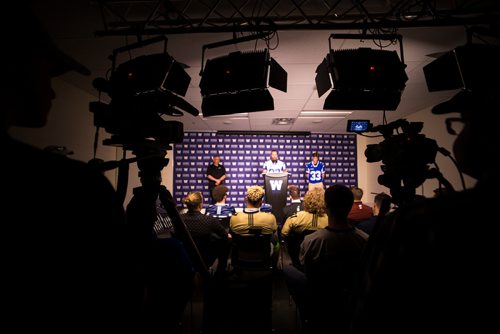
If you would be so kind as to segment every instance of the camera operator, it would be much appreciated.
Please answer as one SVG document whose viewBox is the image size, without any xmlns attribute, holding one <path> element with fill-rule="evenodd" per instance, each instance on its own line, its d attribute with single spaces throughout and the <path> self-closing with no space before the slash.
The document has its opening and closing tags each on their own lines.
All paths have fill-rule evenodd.
<svg viewBox="0 0 500 334">
<path fill-rule="evenodd" d="M 118 199 L 111 183 L 101 174 L 82 162 L 28 145 L 11 137 L 9 131 L 12 127 L 40 128 L 45 126 L 55 93 L 51 85 L 52 78 L 73 70 L 86 75 L 90 72 L 55 46 L 26 0 L 6 4 L 0 15 L 1 31 L 7 31 L 2 42 L 7 48 L 2 51 L 1 62 L 4 67 L 1 112 L 2 131 L 0 145 L 3 156 L 1 167 L 2 183 L 2 198 L 0 209 L 2 216 L 2 283 L 0 288 L 3 310 L 3 327 L 19 332 L 45 332 L 58 333 L 78 331 L 90 333 L 97 329 L 117 333 L 130 327 L 135 292 L 130 283 L 134 272 L 129 264 L 129 253 L 124 232 L 126 227 L 122 203 Z M 17 20 L 22 20 L 23 28 L 19 29 Z"/>
<path fill-rule="evenodd" d="M 497 267 L 499 250 L 495 214 L 489 207 L 497 204 L 499 184 L 498 167 L 494 162 L 500 153 L 497 130 L 488 130 L 491 124 L 498 124 L 500 105 L 500 88 L 498 82 L 498 65 L 482 60 L 472 64 L 472 70 L 491 78 L 470 85 L 448 101 L 435 106 L 431 111 L 435 114 L 458 113 L 457 117 L 447 119 L 448 131 L 453 135 L 451 124 L 455 122 L 463 123 L 463 130 L 458 134 L 453 147 L 454 155 L 461 171 L 478 180 L 474 188 L 403 205 L 387 218 L 371 238 L 360 280 L 358 295 L 355 301 L 351 333 L 420 333 L 431 332 L 452 333 L 456 332 L 481 333 L 498 331 L 498 326 L 491 302 L 497 296 L 499 277 Z M 500 59 L 499 48 L 484 45 L 474 50 L 478 59 Z"/>
</svg>

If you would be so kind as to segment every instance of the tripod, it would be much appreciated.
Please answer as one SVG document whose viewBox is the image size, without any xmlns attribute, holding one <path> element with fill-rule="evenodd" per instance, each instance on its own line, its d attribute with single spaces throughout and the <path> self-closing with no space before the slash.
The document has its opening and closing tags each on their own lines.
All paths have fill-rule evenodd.
<svg viewBox="0 0 500 334">
<path fill-rule="evenodd" d="M 172 223 L 178 237 L 185 245 L 191 259 L 197 267 L 201 268 L 201 275 L 208 275 L 208 270 L 189 232 L 184 225 L 178 212 L 173 197 L 166 187 L 161 184 L 161 170 L 168 164 L 169 160 L 165 158 L 166 150 L 154 146 L 142 146 L 134 148 L 132 152 L 138 157 L 137 164 L 139 168 L 139 175 L 142 186 L 133 189 L 133 196 L 127 207 L 127 219 L 133 229 L 137 231 L 142 240 L 148 240 L 157 217 L 156 206 L 157 199 L 159 199 Z"/>
<path fill-rule="evenodd" d="M 193 267 L 196 268 L 202 278 L 208 279 L 210 275 L 206 265 L 188 230 L 181 219 L 172 195 L 165 186 L 161 185 L 161 170 L 170 162 L 165 157 L 169 145 L 161 145 L 155 142 L 145 140 L 139 143 L 123 144 L 124 150 L 130 150 L 137 157 L 128 161 L 136 161 L 138 166 L 141 185 L 133 189 L 133 196 L 126 208 L 126 214 L 130 238 L 134 256 L 133 262 L 137 264 L 140 305 L 140 320 L 142 328 L 146 328 L 151 332 L 162 330 L 171 329 L 179 325 L 186 304 L 191 297 L 192 289 Z M 163 238 L 154 233 L 154 225 L 158 218 L 157 207 L 159 199 L 170 220 L 175 231 L 176 238 Z M 124 163 L 119 166 L 119 181 L 118 190 L 123 191 L 127 188 L 123 184 L 128 178 L 128 163 Z M 126 170 L 127 176 L 122 175 Z"/>
</svg>

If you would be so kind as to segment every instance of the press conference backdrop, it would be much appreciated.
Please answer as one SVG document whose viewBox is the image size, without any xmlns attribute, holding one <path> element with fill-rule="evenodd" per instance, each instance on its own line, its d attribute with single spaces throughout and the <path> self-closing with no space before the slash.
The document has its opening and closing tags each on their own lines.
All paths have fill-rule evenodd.
<svg viewBox="0 0 500 334">
<path fill-rule="evenodd" d="M 291 174 L 288 179 L 288 185 L 298 185 L 304 195 L 307 190 L 308 184 L 305 175 L 305 164 L 311 160 L 312 152 L 317 151 L 326 168 L 325 187 L 334 183 L 342 183 L 349 186 L 357 185 L 357 175 L 356 134 L 339 134 L 313 133 L 309 136 L 290 134 L 218 134 L 214 132 L 185 132 L 183 142 L 174 145 L 173 186 L 173 195 L 178 205 L 182 206 L 184 197 L 191 191 L 202 191 L 204 198 L 204 207 L 209 203 L 208 182 L 206 175 L 207 166 L 212 162 L 212 156 L 218 153 L 221 157 L 221 163 L 226 169 L 226 185 L 229 189 L 229 193 L 227 203 L 240 208 L 245 208 L 245 195 L 247 187 L 253 185 L 260 185 L 264 187 L 264 178 L 261 174 L 263 163 L 270 158 L 270 150 L 277 149 L 280 159 L 286 163 L 288 170 Z"/>
</svg>

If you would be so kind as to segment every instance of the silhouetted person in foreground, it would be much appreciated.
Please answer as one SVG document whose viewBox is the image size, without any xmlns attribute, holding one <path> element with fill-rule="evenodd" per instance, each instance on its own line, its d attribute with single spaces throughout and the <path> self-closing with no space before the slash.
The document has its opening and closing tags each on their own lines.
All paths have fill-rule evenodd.
<svg viewBox="0 0 500 334">
<path fill-rule="evenodd" d="M 367 234 L 349 224 L 347 217 L 353 202 L 353 194 L 349 188 L 340 184 L 336 184 L 327 188 L 324 192 L 324 202 L 328 219 L 328 226 L 306 236 L 300 247 L 299 261 L 303 268 L 303 272 L 293 266 L 285 266 L 283 270 L 287 284 L 300 312 L 303 323 L 308 329 L 307 333 L 346 333 L 349 318 L 347 306 L 350 299 L 354 283 L 360 264 L 361 257 L 368 238 Z M 314 188 L 311 192 L 320 191 Z"/>
<path fill-rule="evenodd" d="M 375 228 L 376 223 L 380 212 L 382 207 L 382 202 L 385 201 L 390 205 L 392 199 L 391 196 L 383 192 L 382 192 L 375 195 L 373 205 L 373 214 L 369 220 L 355 223 L 353 225 L 360 229 L 369 235 L 372 233 Z"/>
<path fill-rule="evenodd" d="M 51 86 L 51 78 L 73 70 L 86 75 L 91 74 L 86 68 L 56 48 L 31 9 L 23 3 L 5 5 L 0 15 L 1 30 L 5 32 L 1 60 L 4 85 L 2 91 L 0 149 L 3 157 L 0 169 L 1 179 L 2 249 L 1 253 L 2 275 L 0 291 L 3 314 L 2 326 L 21 332 L 38 332 L 65 333 L 75 331 L 91 333 L 96 331 L 119 332 L 130 325 L 137 308 L 138 291 L 131 289 L 134 274 L 129 261 L 123 205 L 117 199 L 114 188 L 104 175 L 88 167 L 85 163 L 20 142 L 9 135 L 10 127 L 40 128 L 45 126 L 55 94 Z M 23 27 L 19 29 L 17 20 L 21 20 Z"/>
<path fill-rule="evenodd" d="M 457 136 L 453 146 L 454 155 L 461 171 L 476 179 L 474 188 L 459 192 L 449 192 L 438 197 L 420 200 L 400 207 L 383 221 L 383 234 L 375 233 L 370 236 L 370 241 L 375 241 L 380 245 L 376 250 L 368 253 L 367 264 L 362 273 L 359 294 L 355 304 L 355 315 L 352 325 L 352 333 L 453 333 L 457 332 L 482 333 L 498 331 L 497 308 L 491 302 L 497 299 L 499 277 L 497 265 L 500 251 L 497 222 L 493 219 L 489 204 L 498 203 L 499 175 L 496 161 L 500 153 L 497 124 L 500 119 L 500 91 L 498 83 L 490 84 L 492 80 L 483 79 L 468 83 L 468 88 L 461 91 L 450 100 L 434 107 L 432 113 L 437 114 L 453 113 L 447 121 L 449 133 L 453 134 L 453 123 L 463 123 L 463 129 Z M 474 50 L 477 60 L 469 62 L 468 74 L 472 73 L 497 79 L 499 73 L 496 63 L 500 56 L 499 49 L 482 45 Z"/>
</svg>

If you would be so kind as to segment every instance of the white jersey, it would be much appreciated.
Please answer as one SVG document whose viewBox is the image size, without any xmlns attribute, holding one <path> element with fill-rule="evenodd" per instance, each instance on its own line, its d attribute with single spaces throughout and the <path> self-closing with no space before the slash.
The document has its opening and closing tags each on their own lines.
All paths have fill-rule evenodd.
<svg viewBox="0 0 500 334">
<path fill-rule="evenodd" d="M 268 173 L 281 173 L 285 171 L 286 167 L 285 163 L 283 161 L 279 160 L 278 160 L 274 162 L 273 161 L 269 159 L 263 164 L 263 168 L 265 171 L 266 169 Z"/>
</svg>

